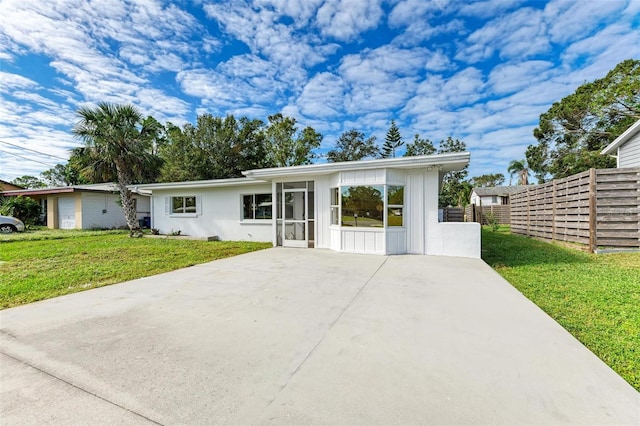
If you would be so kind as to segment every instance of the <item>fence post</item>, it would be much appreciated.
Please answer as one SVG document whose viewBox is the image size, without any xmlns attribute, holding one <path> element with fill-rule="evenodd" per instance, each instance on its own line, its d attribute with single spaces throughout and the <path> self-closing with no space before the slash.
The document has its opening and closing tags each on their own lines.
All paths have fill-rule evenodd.
<svg viewBox="0 0 640 426">
<path fill-rule="evenodd" d="M 528 188 L 526 189 L 527 201 L 527 230 L 526 235 L 531 236 L 530 231 L 530 219 L 531 205 L 529 193 L 530 189 Z"/>
<path fill-rule="evenodd" d="M 553 179 L 552 200 L 552 233 L 551 231 L 552 237 L 552 241 L 555 241 L 556 237 L 556 204 L 557 188 L 557 184 L 556 179 Z"/>
<path fill-rule="evenodd" d="M 589 180 L 589 251 L 593 253 L 597 247 L 597 231 L 596 227 L 597 223 L 596 212 L 597 214 L 596 203 L 596 171 L 595 167 L 590 169 Z"/>
</svg>

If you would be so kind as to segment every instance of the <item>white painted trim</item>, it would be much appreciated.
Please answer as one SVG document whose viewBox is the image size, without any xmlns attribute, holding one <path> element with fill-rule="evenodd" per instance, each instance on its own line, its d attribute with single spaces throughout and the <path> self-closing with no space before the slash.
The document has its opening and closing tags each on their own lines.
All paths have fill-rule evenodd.
<svg viewBox="0 0 640 426">
<path fill-rule="evenodd" d="M 634 135 L 640 130 L 640 120 L 638 120 L 606 147 L 601 151 L 601 154 L 607 155 L 617 156 L 619 147 L 627 142 Z"/>
<path fill-rule="evenodd" d="M 345 171 L 392 168 L 405 169 L 418 168 L 437 169 L 442 171 L 459 170 L 469 163 L 470 157 L 470 153 L 466 152 L 435 155 L 407 157 L 361 161 L 342 162 L 338 163 L 315 164 L 299 166 L 249 170 L 242 173 L 249 178 L 263 178 L 267 179 L 309 175 L 321 175 Z"/>
</svg>

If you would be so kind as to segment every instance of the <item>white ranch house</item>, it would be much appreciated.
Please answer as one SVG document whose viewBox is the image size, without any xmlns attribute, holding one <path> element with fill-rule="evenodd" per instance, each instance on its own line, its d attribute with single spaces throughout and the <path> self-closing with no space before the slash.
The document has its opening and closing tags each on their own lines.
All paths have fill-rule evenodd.
<svg viewBox="0 0 640 426">
<path fill-rule="evenodd" d="M 469 163 L 470 153 L 448 154 L 252 170 L 244 172 L 245 178 L 136 185 L 133 189 L 151 195 L 151 225 L 165 235 L 178 231 L 185 235 L 206 237 L 216 236 L 223 240 L 257 241 L 272 242 L 274 246 L 320 248 L 352 253 L 387 254 L 423 254 L 480 258 L 480 226 L 476 223 L 443 223 L 438 221 L 438 195 L 444 172 L 461 169 Z"/>
<path fill-rule="evenodd" d="M 638 120 L 610 144 L 601 152 L 604 155 L 611 155 L 617 157 L 617 168 L 627 168 L 640 167 L 640 120 Z"/>
</svg>

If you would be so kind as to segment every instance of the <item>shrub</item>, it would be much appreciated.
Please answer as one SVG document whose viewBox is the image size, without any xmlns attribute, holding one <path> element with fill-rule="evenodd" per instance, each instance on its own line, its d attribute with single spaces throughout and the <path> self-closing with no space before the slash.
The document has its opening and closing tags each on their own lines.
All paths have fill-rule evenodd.
<svg viewBox="0 0 640 426">
<path fill-rule="evenodd" d="M 34 225 L 38 223 L 41 210 L 40 204 L 35 200 L 29 197 L 18 196 L 16 197 L 6 197 L 0 201 L 0 214 L 15 217 L 23 221 L 27 225 Z"/>
</svg>

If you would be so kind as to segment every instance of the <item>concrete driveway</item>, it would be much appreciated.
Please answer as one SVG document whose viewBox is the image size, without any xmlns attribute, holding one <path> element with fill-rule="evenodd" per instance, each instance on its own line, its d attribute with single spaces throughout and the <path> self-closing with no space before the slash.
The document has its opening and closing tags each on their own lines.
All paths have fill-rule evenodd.
<svg viewBox="0 0 640 426">
<path fill-rule="evenodd" d="M 601 424 L 640 424 L 640 394 L 480 260 L 417 256 L 386 257 L 342 254 L 329 251 L 279 248 L 256 252 L 139 280 L 79 293 L 0 312 L 0 416 L 3 425 L 32 423 L 77 424 Z"/>
</svg>

